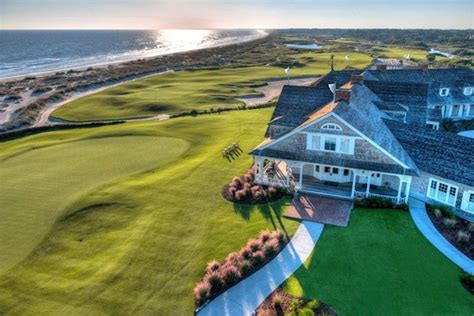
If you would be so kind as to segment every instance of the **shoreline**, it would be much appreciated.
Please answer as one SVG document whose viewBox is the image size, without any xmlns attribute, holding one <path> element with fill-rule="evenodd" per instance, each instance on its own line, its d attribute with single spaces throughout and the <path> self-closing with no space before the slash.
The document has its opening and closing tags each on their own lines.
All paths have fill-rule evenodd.
<svg viewBox="0 0 474 316">
<path fill-rule="evenodd" d="M 58 72 L 66 72 L 71 70 L 76 71 L 85 71 L 92 66 L 95 69 L 106 68 L 109 66 L 119 65 L 140 60 L 146 61 L 152 59 L 162 56 L 169 56 L 171 55 L 189 52 L 195 52 L 203 50 L 229 46 L 242 44 L 254 41 L 268 37 L 272 31 L 262 30 L 255 30 L 258 32 L 250 39 L 245 39 L 229 43 L 222 43 L 199 48 L 179 51 L 162 53 L 160 54 L 138 58 L 136 56 L 131 58 L 113 62 L 101 62 L 93 64 L 89 64 L 84 66 L 70 67 L 59 68 L 54 70 L 44 71 L 29 74 L 14 76 L 4 77 L 0 77 L 0 83 L 19 80 L 23 80 L 29 77 L 36 77 L 38 78 L 53 75 Z"/>
<path fill-rule="evenodd" d="M 267 32 L 263 37 L 249 41 L 187 51 L 118 63 L 110 64 L 95 68 L 89 67 L 82 70 L 70 70 L 66 72 L 56 72 L 44 74 L 40 76 L 24 76 L 19 79 L 0 80 L 0 133 L 36 126 L 46 121 L 43 114 L 52 106 L 56 108 L 78 97 L 97 92 L 110 87 L 131 81 L 172 71 L 217 68 L 225 66 L 232 66 L 232 60 L 241 53 L 268 41 L 271 37 L 271 33 Z"/>
</svg>

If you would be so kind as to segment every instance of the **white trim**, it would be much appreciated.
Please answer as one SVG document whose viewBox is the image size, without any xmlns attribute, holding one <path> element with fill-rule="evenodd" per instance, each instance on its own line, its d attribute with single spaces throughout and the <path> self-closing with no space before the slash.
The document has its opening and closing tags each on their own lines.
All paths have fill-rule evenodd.
<svg viewBox="0 0 474 316">
<path fill-rule="evenodd" d="M 439 91 L 439 95 L 443 97 L 448 96 L 450 91 L 450 89 L 448 88 L 440 88 Z"/>
<path fill-rule="evenodd" d="M 448 182 L 443 181 L 436 178 L 429 178 L 426 196 L 431 199 L 451 206 L 456 206 L 457 199 L 459 192 L 459 187 L 455 185 L 453 185 Z M 446 197 L 445 201 L 443 200 L 438 197 L 439 195 L 439 188 L 441 184 L 447 186 Z M 450 192 L 453 187 L 457 191 L 455 192 L 453 204 L 448 201 L 450 194 Z M 436 182 L 436 186 L 435 191 L 433 195 L 429 194 L 432 189 L 431 185 L 433 181 Z"/>
<path fill-rule="evenodd" d="M 384 149 L 362 133 L 355 128 L 346 121 L 336 114 L 332 112 L 328 112 L 330 113 L 325 114 L 314 121 L 306 125 L 302 125 L 296 128 L 287 134 L 279 138 L 274 141 L 264 145 L 257 149 L 261 150 L 278 143 L 294 135 L 299 132 L 303 129 L 311 126 L 322 120 L 327 118 L 331 116 L 335 117 L 341 121 L 362 138 L 366 140 L 371 144 L 388 156 L 404 168 L 409 170 L 409 167 Z"/>
<path fill-rule="evenodd" d="M 473 91 L 473 87 L 464 87 L 463 92 L 464 95 L 467 96 L 471 96 Z"/>
<path fill-rule="evenodd" d="M 321 126 L 321 129 L 325 130 L 338 131 L 342 131 L 342 129 L 338 124 L 332 123 L 326 123 Z"/>
<path fill-rule="evenodd" d="M 470 190 L 466 190 L 468 191 L 464 191 L 461 205 L 460 209 L 470 214 L 474 214 L 474 209 L 470 210 L 468 208 L 470 202 L 469 201 L 470 196 L 473 195 L 474 195 L 474 191 Z"/>
<path fill-rule="evenodd" d="M 307 143 L 306 150 L 329 152 L 334 153 L 338 153 L 348 155 L 354 155 L 355 149 L 355 139 L 358 137 L 351 136 L 330 134 L 307 132 L 300 132 L 307 135 Z M 325 144 L 328 138 L 335 138 L 335 150 L 329 150 L 325 149 Z M 349 140 L 348 149 L 347 153 L 341 150 L 341 145 L 344 140 Z M 319 146 L 313 146 L 313 139 L 319 137 Z"/>
</svg>

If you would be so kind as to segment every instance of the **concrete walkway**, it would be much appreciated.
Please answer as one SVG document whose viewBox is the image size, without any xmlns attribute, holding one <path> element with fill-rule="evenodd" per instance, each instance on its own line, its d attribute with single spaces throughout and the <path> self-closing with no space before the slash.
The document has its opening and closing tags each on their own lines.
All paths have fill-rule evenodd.
<svg viewBox="0 0 474 316">
<path fill-rule="evenodd" d="M 443 254 L 467 273 L 474 274 L 474 261 L 470 259 L 465 255 L 454 247 L 449 241 L 445 239 L 432 223 L 427 213 L 424 202 L 411 198 L 410 197 L 409 206 L 411 217 L 422 234 Z"/>
<path fill-rule="evenodd" d="M 199 316 L 210 315 L 230 315 L 234 316 L 247 315 L 252 315 L 257 308 L 265 299 L 269 295 L 281 284 L 298 269 L 311 253 L 322 232 L 324 225 L 317 223 L 307 221 L 303 221 L 298 228 L 294 236 L 283 250 L 271 261 L 258 271 L 231 288 L 219 296 L 202 309 L 198 314 Z"/>
</svg>

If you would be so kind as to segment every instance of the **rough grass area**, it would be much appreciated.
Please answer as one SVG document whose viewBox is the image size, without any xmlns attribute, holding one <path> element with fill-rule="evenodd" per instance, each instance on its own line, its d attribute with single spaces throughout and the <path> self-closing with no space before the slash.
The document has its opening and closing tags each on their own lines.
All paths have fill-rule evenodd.
<svg viewBox="0 0 474 316">
<path fill-rule="evenodd" d="M 211 70 L 203 70 L 185 71 L 163 74 L 131 82 L 88 96 L 70 102 L 53 112 L 54 117 L 71 121 L 107 120 L 128 118 L 147 117 L 162 114 L 174 114 L 192 110 L 201 110 L 219 107 L 228 107 L 244 104 L 235 98 L 246 96 L 260 96 L 254 87 L 263 84 L 267 78 L 280 79 L 285 78 L 284 68 L 275 66 L 257 66 L 253 67 L 227 68 Z M 330 53 L 321 53 L 310 52 L 292 55 L 297 63 L 290 71 L 290 76 L 311 75 L 319 75 L 328 72 L 330 68 Z M 337 70 L 348 66 L 363 68 L 372 60 L 367 54 L 353 53 L 338 53 L 335 59 Z M 344 55 L 350 55 L 351 59 L 347 62 Z"/>
<path fill-rule="evenodd" d="M 284 289 L 291 294 L 320 300 L 333 306 L 340 315 L 416 315 L 472 315 L 474 308 L 474 297 L 463 288 L 459 280 L 461 270 L 446 258 L 423 237 L 412 221 L 408 213 L 396 210 L 379 210 L 357 209 L 352 212 L 349 226 L 345 228 L 326 226 L 312 256 L 284 285 Z"/>
<path fill-rule="evenodd" d="M 0 277 L 0 313 L 37 314 L 135 314 L 188 315 L 193 313 L 193 288 L 202 276 L 207 263 L 212 259 L 223 260 L 228 253 L 239 249 L 262 229 L 283 229 L 292 235 L 297 226 L 296 222 L 283 219 L 281 214 L 290 201 L 285 199 L 270 205 L 250 206 L 236 206 L 220 197 L 220 189 L 233 175 L 245 172 L 251 164 L 252 158 L 246 154 L 231 162 L 222 157 L 221 151 L 227 144 L 238 141 L 246 153 L 260 142 L 271 113 L 271 109 L 265 109 L 177 119 L 159 122 L 142 122 L 96 128 L 44 133 L 0 144 L 0 151 L 23 161 L 30 169 L 17 168 L 9 172 L 8 177 L 19 178 L 12 189 L 21 190 L 22 206 L 21 215 L 5 225 L 20 228 L 30 221 L 29 217 L 38 217 L 35 225 L 19 238 L 31 239 L 37 228 L 47 232 L 52 220 L 42 213 L 47 212 L 45 205 L 57 205 L 56 214 L 63 214 L 44 241 L 22 262 Z M 115 145 L 123 149 L 104 148 L 101 158 L 111 164 L 116 159 L 145 161 L 147 172 L 128 176 L 123 172 L 113 181 L 93 190 L 80 187 L 76 189 L 44 190 L 40 186 L 53 186 L 49 182 L 61 182 L 56 186 L 74 186 L 72 177 L 85 173 L 84 178 L 90 177 L 97 180 L 103 170 L 96 167 L 98 158 L 85 147 L 80 139 L 93 140 L 101 137 L 117 138 Z M 47 170 L 36 169 L 33 156 L 28 158 L 24 152 L 34 148 L 40 153 L 47 150 Z M 129 135 L 147 135 L 144 139 L 156 139 L 134 154 L 127 153 L 137 151 L 135 142 L 121 142 Z M 68 151 L 83 153 L 84 162 L 77 164 L 61 158 L 62 146 L 68 146 Z M 51 174 L 36 185 L 29 184 L 25 187 L 21 180 L 43 173 Z M 1 208 L 2 224 L 12 210 Z M 4 171 L 7 161 L 0 162 L 0 170 Z M 95 172 L 86 170 L 95 167 Z M 35 237 L 39 241 L 44 235 Z"/>
</svg>

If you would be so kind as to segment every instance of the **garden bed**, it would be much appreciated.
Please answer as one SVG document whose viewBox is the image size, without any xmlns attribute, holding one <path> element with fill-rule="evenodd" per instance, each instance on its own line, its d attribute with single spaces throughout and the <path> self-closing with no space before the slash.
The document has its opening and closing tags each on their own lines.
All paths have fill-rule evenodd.
<svg viewBox="0 0 474 316">
<path fill-rule="evenodd" d="M 269 186 L 264 186 L 254 183 L 254 172 L 251 167 L 244 176 L 234 177 L 230 183 L 224 186 L 221 193 L 224 198 L 230 202 L 249 205 L 269 203 L 278 200 L 288 193 L 286 190 L 277 187 Z"/>
<path fill-rule="evenodd" d="M 268 231 L 262 231 L 258 238 L 249 240 L 247 244 L 238 252 L 230 253 L 224 261 L 220 262 L 214 260 L 208 263 L 204 276 L 194 289 L 195 305 L 198 310 L 230 288 L 259 270 L 279 254 L 281 250 L 285 247 L 289 240 L 288 236 L 282 232 L 277 230 L 272 232 Z"/>
<path fill-rule="evenodd" d="M 445 206 L 427 205 L 428 214 L 433 224 L 440 233 L 455 247 L 472 260 L 474 260 L 474 244 L 473 240 L 474 228 L 474 223 L 472 223 L 456 216 Z"/>
<path fill-rule="evenodd" d="M 268 296 L 256 310 L 256 316 L 270 316 L 299 315 L 337 315 L 337 313 L 331 306 L 315 300 L 309 300 L 291 295 L 283 291 L 282 287 L 278 287 L 272 294 Z"/>
</svg>

